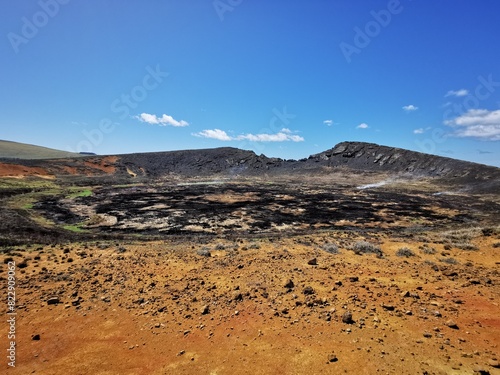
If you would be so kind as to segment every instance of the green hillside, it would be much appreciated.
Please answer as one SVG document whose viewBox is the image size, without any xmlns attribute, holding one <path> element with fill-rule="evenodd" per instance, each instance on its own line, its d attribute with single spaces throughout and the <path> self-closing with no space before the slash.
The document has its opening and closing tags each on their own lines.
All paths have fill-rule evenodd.
<svg viewBox="0 0 500 375">
<path fill-rule="evenodd" d="M 84 156 L 84 155 L 38 146 L 10 141 L 0 140 L 0 158 L 32 159 L 48 159 L 57 158 L 80 157 Z"/>
</svg>

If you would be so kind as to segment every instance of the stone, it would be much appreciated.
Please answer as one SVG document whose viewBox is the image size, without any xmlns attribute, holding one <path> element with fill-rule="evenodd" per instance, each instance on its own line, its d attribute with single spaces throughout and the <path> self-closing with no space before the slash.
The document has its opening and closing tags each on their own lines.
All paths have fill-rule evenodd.
<svg viewBox="0 0 500 375">
<path fill-rule="evenodd" d="M 294 282 L 290 279 L 288 279 L 284 281 L 283 286 L 284 288 L 291 289 L 295 287 Z"/>
<path fill-rule="evenodd" d="M 55 305 L 60 303 L 60 299 L 57 297 L 52 297 L 48 299 L 47 300 L 47 304 L 50 305 Z"/>
<path fill-rule="evenodd" d="M 209 314 L 210 310 L 209 311 L 209 307 L 208 305 L 204 305 L 201 309 L 201 314 L 204 315 Z"/>
<path fill-rule="evenodd" d="M 33 335 L 32 336 L 32 340 L 37 341 L 41 340 L 40 339 L 40 334 L 35 334 Z"/>
<path fill-rule="evenodd" d="M 386 310 L 390 311 L 394 311 L 395 309 L 395 307 L 393 305 L 383 304 L 382 303 L 381 307 Z"/>
<path fill-rule="evenodd" d="M 453 329 L 459 329 L 459 328 L 456 322 L 450 319 L 451 320 L 447 320 L 445 323 L 446 326 Z"/>
<path fill-rule="evenodd" d="M 346 311 L 342 316 L 342 322 L 346 324 L 353 324 L 354 322 L 352 315 L 353 314 L 349 311 Z"/>
<path fill-rule="evenodd" d="M 478 365 L 476 365 L 473 367 L 474 375 L 489 375 L 490 373 L 487 369 L 482 366 Z"/>
<path fill-rule="evenodd" d="M 317 258 L 313 258 L 311 259 L 306 263 L 309 265 L 317 265 Z"/>
<path fill-rule="evenodd" d="M 337 362 L 338 360 L 337 356 L 333 353 L 330 353 L 328 356 L 328 362 L 330 363 Z"/>
<path fill-rule="evenodd" d="M 311 295 L 315 294 L 315 293 L 314 289 L 310 286 L 306 286 L 303 290 L 303 294 L 306 295 Z"/>
<path fill-rule="evenodd" d="M 489 359 L 488 361 L 488 365 L 495 368 L 500 368 L 500 362 L 498 360 L 494 359 Z"/>
<path fill-rule="evenodd" d="M 238 301 L 237 302 L 243 301 L 243 297 L 242 293 L 238 292 L 234 292 L 232 300 L 234 301 Z"/>
</svg>

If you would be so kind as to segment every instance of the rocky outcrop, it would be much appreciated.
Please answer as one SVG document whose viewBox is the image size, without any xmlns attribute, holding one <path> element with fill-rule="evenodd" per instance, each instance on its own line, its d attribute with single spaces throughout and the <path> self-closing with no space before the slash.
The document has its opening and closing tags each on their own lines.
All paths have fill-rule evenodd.
<svg viewBox="0 0 500 375">
<path fill-rule="evenodd" d="M 225 174 L 229 175 L 238 174 L 253 174 L 276 169 L 283 165 L 284 160 L 275 158 L 269 158 L 263 155 L 258 156 L 254 152 L 228 147 L 220 148 L 196 150 L 187 150 L 157 153 L 128 154 L 120 156 L 120 163 L 123 168 L 127 168 L 135 173 L 139 175 L 147 175 L 153 177 L 160 177 L 170 174 L 174 174 L 184 176 L 208 176 L 220 174 Z"/>
<path fill-rule="evenodd" d="M 286 160 L 259 155 L 251 151 L 228 147 L 208 149 L 128 154 L 109 156 L 92 156 L 75 158 L 44 160 L 5 160 L 0 165 L 0 176 L 9 176 L 16 170 L 39 170 L 48 176 L 72 178 L 84 178 L 93 177 L 106 178 L 125 180 L 130 178 L 145 179 L 174 176 L 183 177 L 199 177 L 256 176 L 265 174 L 274 177 L 306 174 L 320 176 L 345 169 L 355 172 L 380 172 L 397 176 L 404 175 L 415 177 L 439 177 L 468 187 L 473 186 L 475 191 L 493 191 L 500 188 L 500 168 L 489 166 L 397 148 L 361 142 L 343 142 L 330 149 L 301 160 Z M 17 165 L 24 168 L 12 168 Z"/>
<path fill-rule="evenodd" d="M 383 171 L 401 173 L 408 173 L 416 175 L 447 177 L 466 177 L 479 178 L 484 179 L 488 176 L 495 177 L 500 177 L 499 168 L 433 155 L 393 147 L 381 146 L 376 144 L 360 142 L 343 142 L 338 144 L 333 148 L 318 154 L 313 155 L 309 157 L 308 162 L 314 162 L 334 167 L 345 166 L 351 169 L 367 171 Z"/>
</svg>

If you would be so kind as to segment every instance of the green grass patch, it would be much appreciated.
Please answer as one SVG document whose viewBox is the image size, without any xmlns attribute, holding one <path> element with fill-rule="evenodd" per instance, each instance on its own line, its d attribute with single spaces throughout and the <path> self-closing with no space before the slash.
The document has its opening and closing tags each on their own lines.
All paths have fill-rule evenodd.
<svg viewBox="0 0 500 375">
<path fill-rule="evenodd" d="M 29 178 L 31 179 L 21 179 L 5 177 L 6 178 L 0 178 L 0 190 L 12 190 L 31 189 L 35 191 L 57 188 L 58 186 L 54 181 L 45 179 Z"/>
<path fill-rule="evenodd" d="M 86 190 L 81 190 L 74 192 L 69 195 L 68 194 L 68 198 L 86 197 L 88 197 L 92 195 L 92 190 L 88 189 L 84 189 Z"/>
<path fill-rule="evenodd" d="M 84 228 L 83 230 L 80 225 L 67 225 L 63 226 L 64 229 L 70 231 L 80 233 L 80 232 L 84 232 Z"/>
</svg>

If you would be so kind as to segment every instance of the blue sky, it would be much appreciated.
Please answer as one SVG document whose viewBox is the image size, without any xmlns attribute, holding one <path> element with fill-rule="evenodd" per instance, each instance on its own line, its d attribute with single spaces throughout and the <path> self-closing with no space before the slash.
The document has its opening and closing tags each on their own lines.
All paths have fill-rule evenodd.
<svg viewBox="0 0 500 375">
<path fill-rule="evenodd" d="M 301 158 L 327 149 L 342 141 L 365 141 L 500 166 L 500 2 L 463 0 L 433 2 L 420 0 L 361 1 L 345 0 L 203 0 L 128 1 L 109 0 L 4 1 L 0 15 L 0 130 L 0 138 L 67 150 L 107 154 L 232 146 L 283 158 Z"/>
</svg>

